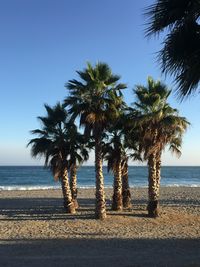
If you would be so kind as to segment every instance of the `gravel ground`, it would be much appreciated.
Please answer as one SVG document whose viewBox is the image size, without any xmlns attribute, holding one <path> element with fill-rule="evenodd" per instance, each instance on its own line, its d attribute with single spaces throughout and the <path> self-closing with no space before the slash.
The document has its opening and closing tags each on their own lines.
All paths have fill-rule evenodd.
<svg viewBox="0 0 200 267">
<path fill-rule="evenodd" d="M 160 201 L 160 217 L 155 219 L 148 218 L 146 209 L 147 199 L 147 189 L 132 189 L 132 209 L 114 213 L 110 208 L 112 189 L 106 189 L 107 207 L 107 219 L 103 221 L 94 220 L 94 189 L 80 189 L 78 194 L 80 207 L 75 215 L 67 215 L 62 208 L 62 195 L 60 190 L 14 191 L 0 191 L 0 266 L 95 266 L 200 266 L 200 188 L 178 187 L 162 187 Z"/>
</svg>

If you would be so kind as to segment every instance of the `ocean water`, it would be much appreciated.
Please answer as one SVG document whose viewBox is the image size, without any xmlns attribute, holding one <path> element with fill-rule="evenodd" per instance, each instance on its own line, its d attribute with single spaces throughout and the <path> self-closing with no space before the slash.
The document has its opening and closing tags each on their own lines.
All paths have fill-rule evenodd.
<svg viewBox="0 0 200 267">
<path fill-rule="evenodd" d="M 51 172 L 47 169 L 41 166 L 0 166 L 0 190 L 30 190 L 37 189 L 60 188 L 59 182 L 55 182 Z M 200 167 L 176 167 L 162 167 L 161 176 L 161 186 L 179 186 L 200 187 Z M 129 166 L 129 180 L 130 186 L 135 187 L 147 187 L 148 185 L 147 179 L 148 171 L 147 167 Z M 95 186 L 95 170 L 93 166 L 81 166 L 78 171 L 78 188 L 87 188 Z M 107 174 L 107 169 L 108 168 L 104 167 L 105 187 L 112 187 L 113 181 L 113 177 L 112 173 Z"/>
</svg>

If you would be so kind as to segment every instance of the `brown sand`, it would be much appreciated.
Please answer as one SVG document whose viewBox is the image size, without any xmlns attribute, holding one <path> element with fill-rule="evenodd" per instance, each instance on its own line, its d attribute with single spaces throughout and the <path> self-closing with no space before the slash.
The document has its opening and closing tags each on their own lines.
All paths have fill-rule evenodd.
<svg viewBox="0 0 200 267">
<path fill-rule="evenodd" d="M 133 209 L 120 212 L 114 212 L 110 210 L 111 197 L 112 193 L 111 189 L 106 190 L 108 218 L 104 221 L 98 221 L 94 219 L 94 189 L 79 189 L 79 207 L 76 215 L 67 215 L 62 208 L 62 196 L 60 190 L 17 191 L 0 191 L 0 266 L 99 266 L 200 266 L 200 188 L 161 188 L 160 217 L 156 219 L 146 217 L 147 189 L 132 189 Z"/>
</svg>

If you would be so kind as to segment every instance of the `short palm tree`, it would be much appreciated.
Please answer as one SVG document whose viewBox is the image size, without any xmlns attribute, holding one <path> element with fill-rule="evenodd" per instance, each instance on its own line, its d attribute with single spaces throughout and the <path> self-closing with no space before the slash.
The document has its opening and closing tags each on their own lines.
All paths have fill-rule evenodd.
<svg viewBox="0 0 200 267">
<path fill-rule="evenodd" d="M 114 175 L 114 184 L 113 188 L 114 190 L 113 195 L 112 210 L 122 210 L 122 208 L 131 208 L 131 195 L 129 183 L 128 172 L 128 162 L 129 158 L 135 158 L 135 154 L 136 146 L 133 145 L 133 141 L 130 138 L 130 131 L 127 125 L 126 112 L 127 106 L 121 113 L 121 115 L 117 121 L 110 124 L 109 130 L 107 134 L 108 136 L 108 142 L 105 142 L 103 149 L 104 155 L 105 160 L 107 160 L 108 167 L 108 171 L 112 170 Z"/>
<path fill-rule="evenodd" d="M 146 13 L 148 19 L 147 26 L 147 35 L 159 34 L 165 30 L 168 31 L 163 43 L 164 45 L 159 54 L 159 59 L 163 72 L 169 73 L 173 75 L 178 85 L 177 91 L 181 97 L 187 96 L 196 90 L 198 87 L 200 79 L 200 27 L 199 23 L 200 15 L 200 2 L 197 0 L 156 0 L 155 3 L 147 8 Z"/>
<path fill-rule="evenodd" d="M 160 182 L 160 178 L 161 156 L 163 149 L 169 144 L 175 148 L 175 140 L 179 140 L 179 145 L 181 140 L 182 136 L 186 129 L 189 124 L 185 118 L 179 117 L 176 109 L 171 108 L 166 101 L 170 93 L 166 86 L 159 81 L 155 81 L 149 76 L 147 87 L 141 86 L 136 86 L 135 93 L 137 97 L 137 101 L 135 104 L 140 113 L 136 121 L 137 126 L 140 130 L 139 145 L 140 143 L 140 152 L 143 152 L 144 159 L 148 161 L 149 173 L 148 182 L 149 180 L 149 196 L 148 211 L 150 216 L 154 217 L 158 216 L 158 206 Z"/>
<path fill-rule="evenodd" d="M 128 132 L 125 133 L 123 148 L 122 157 L 122 189 L 123 203 L 123 207 L 126 208 L 130 208 L 132 207 L 131 200 L 131 192 L 129 184 L 128 167 L 128 163 L 130 159 L 134 161 L 142 161 L 140 154 L 138 150 L 138 141 L 135 136 L 135 130 L 134 125 L 132 129 L 127 131 L 126 129 L 124 130 Z M 133 133 L 134 130 L 134 135 Z"/>
<path fill-rule="evenodd" d="M 67 129 L 68 115 L 62 105 L 58 103 L 53 107 L 46 105 L 45 106 L 47 113 L 47 117 L 38 117 L 41 123 L 41 129 L 32 130 L 32 134 L 38 135 L 38 138 L 31 139 L 29 143 L 27 144 L 31 146 L 31 152 L 33 157 L 41 156 L 45 157 L 45 166 L 49 166 L 56 180 L 60 179 L 61 182 L 64 201 L 64 207 L 68 213 L 75 213 L 75 209 L 72 197 L 68 179 L 68 157 L 70 148 L 69 145 L 69 141 L 67 133 Z"/>
<path fill-rule="evenodd" d="M 121 131 L 117 130 L 113 130 L 110 134 L 110 138 L 109 142 L 105 143 L 103 149 L 103 151 L 104 157 L 107 162 L 108 168 L 108 173 L 111 169 L 112 170 L 114 175 L 113 194 L 112 203 L 112 209 L 116 211 L 119 211 L 123 209 L 122 185 L 122 152 L 123 148 L 122 141 L 122 136 Z"/>
<path fill-rule="evenodd" d="M 66 134 L 69 140 L 69 159 L 68 161 L 70 173 L 70 187 L 72 195 L 72 199 L 76 208 L 78 208 L 77 193 L 77 170 L 80 165 L 81 164 L 85 161 L 87 161 L 89 157 L 87 145 L 87 141 L 84 136 L 83 134 L 79 133 L 77 127 L 74 123 L 74 122 L 69 121 L 66 126 L 67 130 Z"/>
<path fill-rule="evenodd" d="M 106 208 L 104 186 L 104 180 L 102 166 L 102 136 L 107 126 L 108 122 L 118 118 L 119 110 L 123 103 L 121 89 L 127 88 L 125 84 L 117 83 L 120 77 L 117 75 L 113 75 L 111 70 L 107 64 L 103 63 L 97 63 L 95 67 L 88 63 L 87 68 L 82 71 L 77 72 L 81 81 L 75 80 L 70 80 L 66 85 L 66 87 L 69 91 L 69 95 L 65 100 L 65 104 L 69 109 L 70 113 L 74 119 L 78 117 L 80 118 L 80 125 L 84 126 L 86 136 L 92 135 L 94 137 L 95 145 L 95 160 L 96 182 L 96 208 L 95 213 L 97 219 L 104 219 L 106 216 Z"/>
<path fill-rule="evenodd" d="M 135 121 L 137 117 L 138 113 L 138 111 L 137 111 L 131 107 L 128 107 L 124 110 L 121 121 L 123 122 L 123 125 L 121 126 L 123 134 L 123 141 L 122 162 L 122 185 L 123 207 L 126 208 L 131 208 L 132 204 L 131 203 L 131 193 L 129 183 L 128 169 L 128 165 L 129 159 L 136 161 L 142 161 L 142 159 L 139 150 L 139 139 L 140 133 L 139 129 L 137 129 Z"/>
</svg>

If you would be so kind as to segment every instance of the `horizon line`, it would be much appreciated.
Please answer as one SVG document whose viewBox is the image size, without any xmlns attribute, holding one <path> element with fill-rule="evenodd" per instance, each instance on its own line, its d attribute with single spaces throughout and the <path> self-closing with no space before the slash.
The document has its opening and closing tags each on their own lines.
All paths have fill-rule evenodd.
<svg viewBox="0 0 200 267">
<path fill-rule="evenodd" d="M 1 165 L 0 163 L 0 167 L 43 167 L 48 169 L 49 168 L 47 165 L 47 167 L 43 165 L 32 165 L 24 164 L 26 165 L 16 164 Z M 160 167 L 200 167 L 200 165 L 163 165 Z M 129 167 L 148 167 L 148 165 L 131 165 L 130 163 Z M 95 167 L 95 165 L 82 165 L 79 167 Z M 103 165 L 103 167 L 107 167 L 107 165 Z"/>
</svg>

